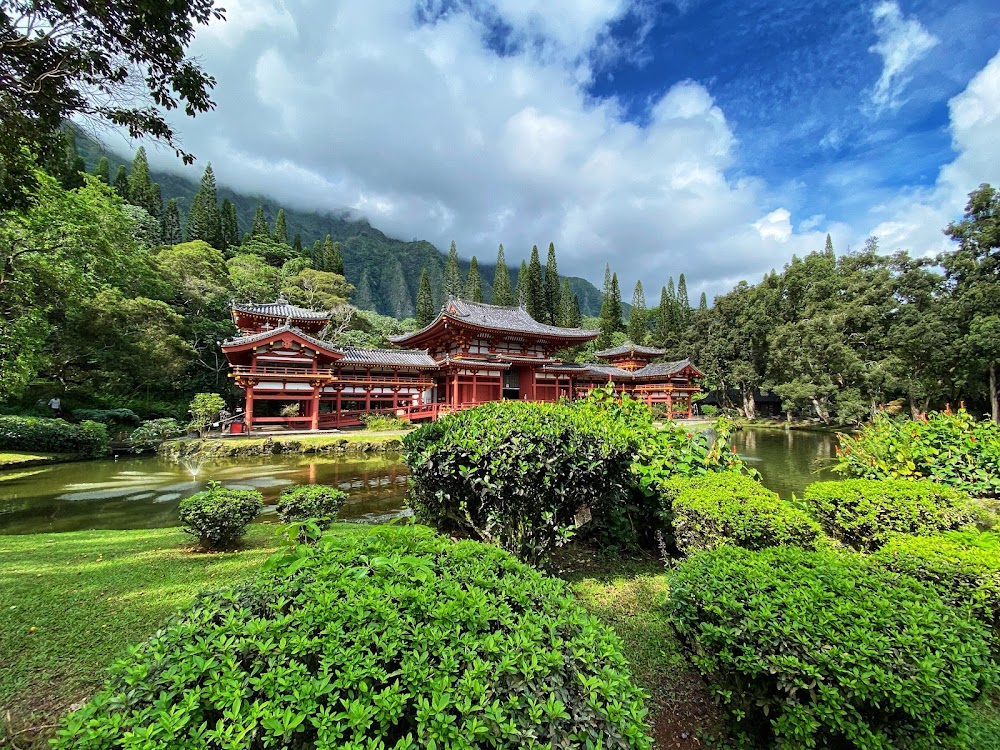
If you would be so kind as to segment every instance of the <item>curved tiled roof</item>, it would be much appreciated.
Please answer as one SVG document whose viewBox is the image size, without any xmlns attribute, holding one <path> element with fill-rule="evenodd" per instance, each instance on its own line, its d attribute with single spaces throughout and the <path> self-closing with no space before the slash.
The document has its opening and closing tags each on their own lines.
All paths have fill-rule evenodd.
<svg viewBox="0 0 1000 750">
<path fill-rule="evenodd" d="M 570 369 L 581 372 L 588 372 L 608 377 L 619 382 L 635 381 L 650 377 L 667 377 L 684 369 L 689 366 L 695 367 L 688 359 L 671 362 L 650 364 L 636 371 L 628 371 L 612 365 L 595 364 L 587 363 L 577 365 L 567 364 L 554 365 L 542 369 L 547 369 L 565 371 Z"/>
<path fill-rule="evenodd" d="M 599 331 L 553 326 L 541 323 L 532 318 L 524 307 L 506 307 L 473 302 L 453 297 L 448 299 L 439 315 L 427 326 L 415 332 L 388 338 L 394 343 L 400 343 L 416 338 L 436 327 L 441 318 L 445 317 L 484 329 L 556 338 L 585 339 L 597 338 Z"/>
<path fill-rule="evenodd" d="M 318 312 L 294 306 L 282 298 L 272 303 L 258 304 L 245 304 L 233 303 L 232 308 L 235 312 L 278 318 L 285 320 L 289 318 L 303 320 L 330 320 L 330 314 L 326 312 Z"/>
<path fill-rule="evenodd" d="M 382 365 L 428 368 L 437 368 L 437 362 L 424 350 L 365 349 L 350 347 L 345 347 L 338 350 L 345 355 L 340 364 L 347 364 Z"/>
<path fill-rule="evenodd" d="M 649 364 L 631 374 L 638 376 L 645 376 L 662 377 L 672 375 L 680 371 L 689 366 L 694 367 L 689 359 L 679 360 L 680 361 L 655 363 Z"/>
<path fill-rule="evenodd" d="M 239 346 L 265 340 L 287 332 L 291 332 L 307 341 L 320 349 L 335 353 L 341 353 L 339 349 L 333 346 L 329 343 L 310 335 L 287 323 L 272 329 L 251 335 L 233 338 L 223 342 L 222 347 Z"/>
<path fill-rule="evenodd" d="M 649 356 L 660 356 L 667 353 L 665 350 L 642 346 L 633 343 L 629 341 L 619 346 L 600 351 L 594 353 L 594 356 L 600 358 L 611 358 L 628 354 L 633 353 Z"/>
</svg>

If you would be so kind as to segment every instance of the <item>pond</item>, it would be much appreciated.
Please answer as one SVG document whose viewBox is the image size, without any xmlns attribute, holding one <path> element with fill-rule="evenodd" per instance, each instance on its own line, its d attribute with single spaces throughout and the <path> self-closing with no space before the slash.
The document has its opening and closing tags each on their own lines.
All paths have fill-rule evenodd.
<svg viewBox="0 0 1000 750">
<path fill-rule="evenodd" d="M 360 457 L 276 456 L 220 460 L 200 464 L 180 464 L 153 457 L 81 462 L 0 472 L 0 535 L 97 529 L 121 529 L 177 526 L 177 506 L 181 498 L 203 489 L 210 480 L 229 487 L 261 490 L 267 503 L 261 521 L 275 520 L 274 503 L 282 488 L 296 484 L 317 483 L 337 485 L 349 494 L 340 518 L 372 522 L 388 520 L 404 513 L 407 470 L 396 453 Z M 837 441 L 830 433 L 747 428 L 732 437 L 738 452 L 761 473 L 763 483 L 787 499 L 813 481 L 832 477 L 827 469 L 816 474 L 817 462 L 829 464 Z"/>
</svg>

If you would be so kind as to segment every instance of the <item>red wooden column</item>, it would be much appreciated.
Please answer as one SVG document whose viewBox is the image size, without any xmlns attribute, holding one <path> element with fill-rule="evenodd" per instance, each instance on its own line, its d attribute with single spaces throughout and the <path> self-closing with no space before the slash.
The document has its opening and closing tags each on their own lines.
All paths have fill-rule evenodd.
<svg viewBox="0 0 1000 750">
<path fill-rule="evenodd" d="M 253 384 L 248 383 L 246 387 L 245 408 L 245 420 L 247 432 L 252 431 L 253 409 Z"/>
<path fill-rule="evenodd" d="M 335 417 L 336 421 L 335 424 L 339 424 L 341 417 L 341 403 L 343 386 L 337 386 L 335 390 Z"/>
<path fill-rule="evenodd" d="M 667 418 L 672 420 L 673 416 L 673 406 L 672 393 L 668 391 L 667 396 Z"/>
<path fill-rule="evenodd" d="M 457 409 L 459 404 L 459 372 L 456 368 L 453 373 L 452 398 L 452 408 Z"/>
<path fill-rule="evenodd" d="M 316 432 L 319 428 L 319 416 L 320 412 L 319 408 L 320 402 L 320 388 L 318 384 L 314 384 L 313 389 L 313 393 L 311 405 L 311 430 Z"/>
</svg>

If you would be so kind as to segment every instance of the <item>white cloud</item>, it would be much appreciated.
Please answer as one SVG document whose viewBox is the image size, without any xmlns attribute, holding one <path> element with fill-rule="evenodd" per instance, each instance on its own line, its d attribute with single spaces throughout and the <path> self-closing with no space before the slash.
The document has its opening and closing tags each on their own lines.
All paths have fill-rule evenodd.
<svg viewBox="0 0 1000 750">
<path fill-rule="evenodd" d="M 455 239 L 461 255 L 491 262 L 501 241 L 511 262 L 518 264 L 534 244 L 556 243 L 561 271 L 599 281 L 608 261 L 629 289 L 639 277 L 652 290 L 684 271 L 692 294 L 722 292 L 739 277 L 752 280 L 796 254 L 821 249 L 828 226 L 807 222 L 794 232 L 789 211 L 753 176 L 730 179 L 737 140 L 724 114 L 704 85 L 689 81 L 669 82 L 651 105 L 648 125 L 630 123 L 615 98 L 593 100 L 584 89 L 587 52 L 600 45 L 608 24 L 633 9 L 623 0 L 521 4 L 503 0 L 490 8 L 520 33 L 542 35 L 557 55 L 527 44 L 520 52 L 499 54 L 483 43 L 489 31 L 481 6 L 435 15 L 433 23 L 420 24 L 413 9 L 395 0 L 332 4 L 322 0 L 240 0 L 250 20 L 287 10 L 292 21 L 276 30 L 249 20 L 220 44 L 216 28 L 199 35 L 194 51 L 218 80 L 217 109 L 194 120 L 177 119 L 187 148 L 200 156 L 193 177 L 211 160 L 219 182 L 273 198 L 285 206 L 324 210 L 353 209 L 392 236 L 426 238 L 443 248 Z M 167 154 L 151 152 L 150 158 L 161 168 L 170 164 Z"/>
<path fill-rule="evenodd" d="M 932 188 L 902 192 L 898 197 L 873 211 L 876 223 L 871 233 L 879 237 L 882 250 L 906 249 L 917 255 L 934 254 L 954 245 L 940 232 L 948 223 L 961 216 L 969 193 L 984 182 L 1000 184 L 1000 51 L 970 82 L 964 91 L 949 101 L 952 142 L 957 155 L 953 161 L 942 167 Z"/>
<path fill-rule="evenodd" d="M 923 27 L 916 18 L 905 18 L 896 0 L 887 0 L 877 4 L 872 11 L 872 17 L 878 42 L 868 50 L 881 56 L 883 60 L 883 70 L 870 96 L 877 111 L 897 109 L 902 103 L 901 96 L 910 79 L 905 73 L 940 41 Z"/>
</svg>

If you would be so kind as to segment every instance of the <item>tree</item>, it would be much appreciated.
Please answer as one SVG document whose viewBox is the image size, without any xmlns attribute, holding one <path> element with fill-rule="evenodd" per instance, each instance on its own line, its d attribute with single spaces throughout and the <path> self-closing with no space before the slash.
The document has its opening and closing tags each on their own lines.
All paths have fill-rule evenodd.
<svg viewBox="0 0 1000 750">
<path fill-rule="evenodd" d="M 128 191 L 126 198 L 129 202 L 144 209 L 157 218 L 162 214 L 161 206 L 157 205 L 158 201 L 152 186 L 146 153 L 144 147 L 140 146 L 136 152 L 130 172 L 127 179 Z"/>
<path fill-rule="evenodd" d="M 492 304 L 502 306 L 514 306 L 514 300 L 509 271 L 506 262 L 503 245 L 501 243 L 498 250 L 497 260 L 493 283 L 493 293 Z"/>
<path fill-rule="evenodd" d="M 2 171 L 5 183 L 14 176 L 24 177 L 25 169 L 9 169 L 24 161 L 22 145 L 35 154 L 55 146 L 50 136 L 62 123 L 76 116 L 126 128 L 132 138 L 147 136 L 167 144 L 188 164 L 194 157 L 179 148 L 167 111 L 180 108 L 191 117 L 213 108 L 210 92 L 216 82 L 185 54 L 198 26 L 224 18 L 223 10 L 215 8 L 213 0 L 180 0 L 171 3 L 139 1 L 109 0 L 100 3 L 66 0 L 62 2 L 4 2 L 4 13 L 0 18 L 0 162 L 9 168 Z M 23 192 L 5 189 L 0 192 L 6 198 Z"/>
<path fill-rule="evenodd" d="M 208 163 L 202 177 L 199 189 L 195 195 L 188 215 L 186 228 L 188 241 L 201 240 L 220 250 L 225 250 L 222 240 L 221 225 L 221 219 L 217 195 L 217 187 L 211 163 Z"/>
<path fill-rule="evenodd" d="M 678 278 L 677 295 L 678 325 L 681 331 L 686 330 L 691 321 L 691 306 L 689 300 L 685 276 L 682 272 Z"/>
<path fill-rule="evenodd" d="M 280 270 L 269 264 L 261 256 L 242 252 L 237 254 L 226 263 L 233 292 L 234 301 L 244 303 L 271 303 L 277 298 L 281 279 Z"/>
<path fill-rule="evenodd" d="M 309 254 L 312 266 L 313 267 L 319 270 L 326 270 L 323 260 L 322 245 L 321 240 L 315 240 Z"/>
<path fill-rule="evenodd" d="M 525 303 L 527 311 L 531 317 L 540 322 L 546 322 L 547 316 L 545 305 L 545 294 L 543 276 L 537 245 L 533 245 L 531 254 L 527 269 L 527 277 Z"/>
<path fill-rule="evenodd" d="M 648 326 L 646 305 L 641 280 L 636 283 L 633 294 L 632 305 L 627 331 L 628 338 L 634 343 L 640 345 L 644 343 L 648 334 Z"/>
<path fill-rule="evenodd" d="M 256 209 L 255 216 L 249 233 L 251 238 L 263 238 L 272 239 L 272 235 L 267 221 L 264 212 L 263 206 L 258 205 Z"/>
<path fill-rule="evenodd" d="M 829 233 L 827 233 L 825 241 L 825 247 L 824 252 L 831 258 L 835 257 L 833 246 L 832 239 Z"/>
<path fill-rule="evenodd" d="M 562 327 L 572 328 L 576 325 L 575 319 L 576 313 L 574 306 L 574 296 L 570 288 L 569 279 L 564 277 L 562 284 L 558 314 L 556 324 Z"/>
<path fill-rule="evenodd" d="M 435 316 L 435 309 L 433 303 L 431 286 L 429 277 L 426 267 L 422 271 L 419 283 L 416 305 L 416 319 L 419 326 L 422 327 L 429 325 L 433 320 Z"/>
<path fill-rule="evenodd" d="M 305 268 L 298 273 L 286 279 L 280 293 L 294 305 L 313 310 L 329 310 L 346 303 L 354 288 L 342 276 L 331 272 L 321 271 L 310 268 Z"/>
<path fill-rule="evenodd" d="M 479 303 L 483 303 L 483 294 L 481 278 L 478 268 L 478 262 L 476 256 L 473 256 L 470 262 L 470 267 L 466 282 L 465 291 L 464 295 L 466 299 Z"/>
<path fill-rule="evenodd" d="M 128 175 L 126 169 L 122 164 L 117 169 L 113 185 L 116 192 L 122 199 L 126 199 L 129 191 L 128 184 Z"/>
<path fill-rule="evenodd" d="M 547 261 L 545 269 L 544 288 L 545 307 L 547 318 L 546 323 L 557 324 L 560 305 L 561 289 L 556 262 L 554 243 L 550 242 L 548 250 Z"/>
<path fill-rule="evenodd" d="M 292 245 L 293 251 L 298 255 L 304 255 L 304 249 L 300 233 L 296 233 L 293 240 Z"/>
<path fill-rule="evenodd" d="M 526 307 L 527 305 L 529 278 L 528 266 L 526 261 L 522 260 L 521 265 L 516 280 L 515 296 L 517 305 L 521 307 Z"/>
<path fill-rule="evenodd" d="M 111 184 L 109 159 L 106 157 L 101 157 L 95 169 L 94 174 L 103 183 L 107 185 Z"/>
<path fill-rule="evenodd" d="M 274 237 L 275 241 L 284 244 L 288 244 L 289 240 L 286 222 L 285 212 L 283 208 L 279 208 L 276 217 L 275 222 Z"/>
<path fill-rule="evenodd" d="M 606 264 L 605 283 L 602 292 L 602 302 L 599 319 L 599 327 L 601 334 L 597 340 L 596 345 L 600 350 L 612 346 L 616 334 L 622 330 L 622 308 L 618 278 L 616 273 L 612 274 L 610 266 Z"/>
<path fill-rule="evenodd" d="M 164 212 L 162 222 L 161 231 L 162 243 L 169 245 L 175 245 L 183 242 L 183 237 L 180 214 L 176 199 L 171 198 L 167 203 Z"/>
<path fill-rule="evenodd" d="M 987 397 L 991 416 L 996 422 L 1000 422 L 1000 318 L 997 312 L 997 301 L 1000 297 L 1000 194 L 990 185 L 984 183 L 971 193 L 962 220 L 947 227 L 944 233 L 958 243 L 958 250 L 939 256 L 955 305 L 955 312 L 961 316 L 963 340 L 958 343 L 967 354 L 966 365 L 970 373 L 977 371 L 985 376 Z"/>
<path fill-rule="evenodd" d="M 235 204 L 228 198 L 224 198 L 222 204 L 222 208 L 220 217 L 222 250 L 226 250 L 232 247 L 237 247 L 240 243 L 240 233 L 237 214 Z"/>
<path fill-rule="evenodd" d="M 457 298 L 462 296 L 464 288 L 457 252 L 456 242 L 452 241 L 450 246 L 448 258 L 446 264 L 443 283 L 443 295 L 446 300 L 453 297 Z"/>
<path fill-rule="evenodd" d="M 328 233 L 325 238 L 322 249 L 322 265 L 324 270 L 344 275 L 344 266 L 342 257 L 341 244 L 338 242 L 333 242 L 331 237 Z"/>
<path fill-rule="evenodd" d="M 219 418 L 219 413 L 225 406 L 225 401 L 219 394 L 211 393 L 197 393 L 189 406 L 189 412 L 192 417 L 187 429 L 197 431 L 201 437 Z"/>
<path fill-rule="evenodd" d="M 699 311 L 706 311 L 708 308 L 707 297 L 704 291 L 700 294 L 699 303 L 698 307 Z"/>
</svg>

